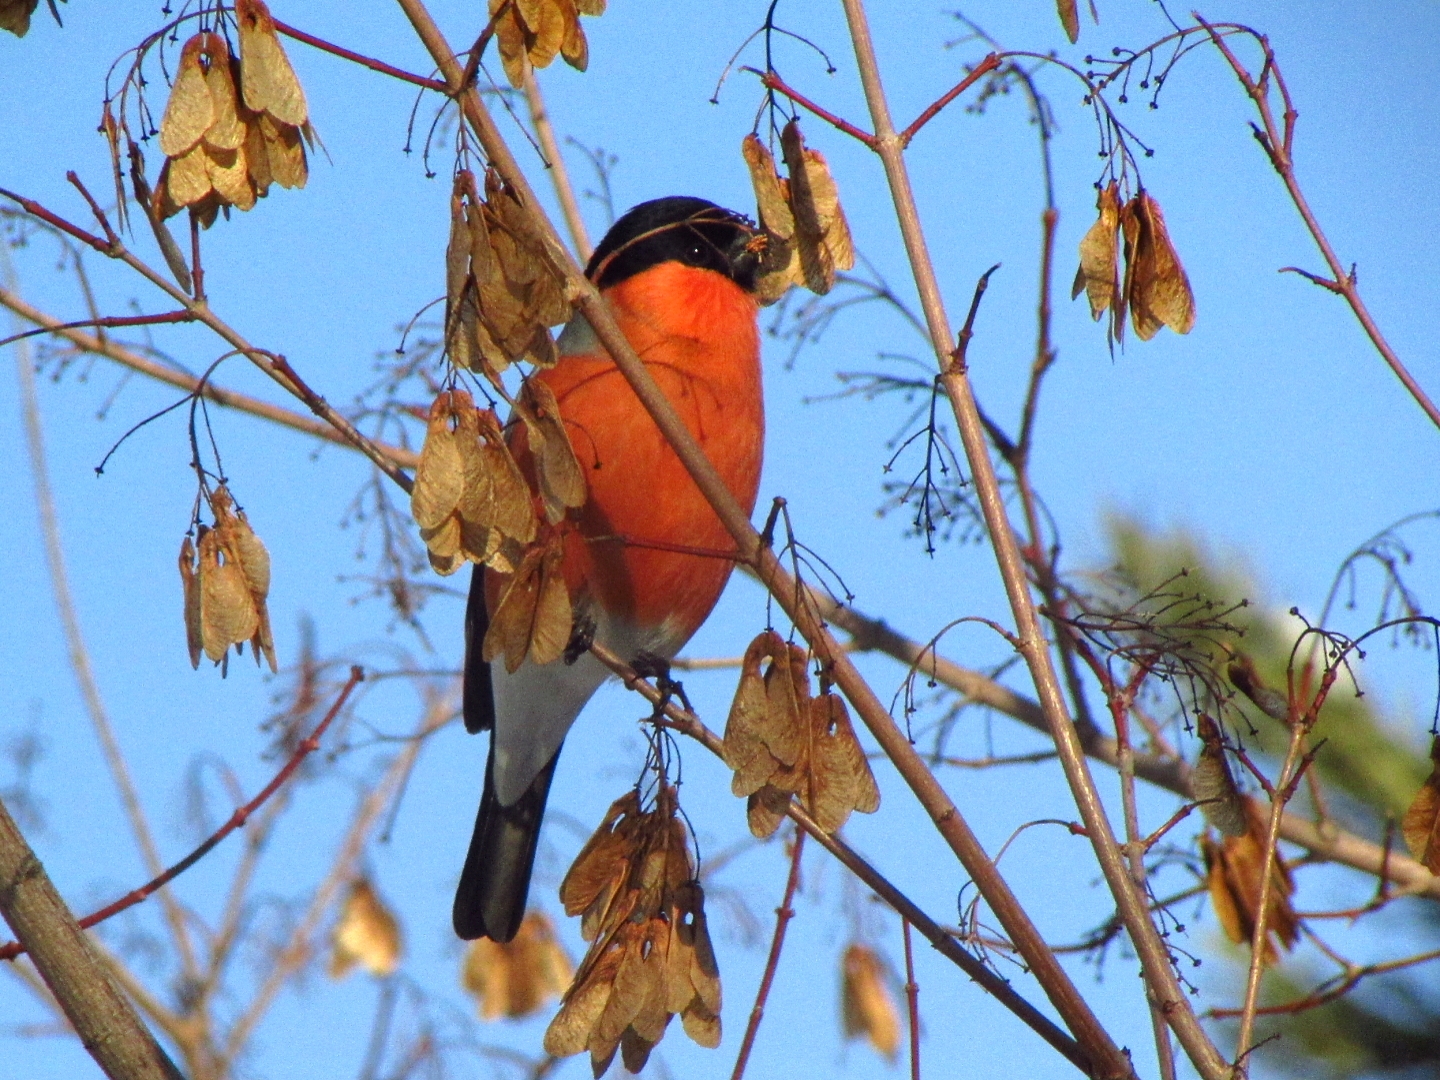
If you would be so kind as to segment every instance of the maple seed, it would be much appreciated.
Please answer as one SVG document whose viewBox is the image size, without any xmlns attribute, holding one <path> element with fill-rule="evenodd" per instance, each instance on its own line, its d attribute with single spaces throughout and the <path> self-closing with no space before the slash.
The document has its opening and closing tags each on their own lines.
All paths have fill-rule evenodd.
<svg viewBox="0 0 1440 1080">
<path fill-rule="evenodd" d="M 1178 254 L 1171 241 L 1158 203 L 1142 190 L 1121 209 L 1120 218 L 1125 244 L 1126 267 L 1124 290 L 1136 334 L 1142 340 L 1152 339 L 1162 326 L 1168 326 L 1177 333 L 1186 334 L 1193 328 L 1195 317 L 1194 297 Z"/>
<path fill-rule="evenodd" d="M 241 87 L 246 106 L 255 113 L 269 113 L 276 121 L 299 128 L 308 122 L 308 109 L 303 90 L 279 40 L 274 21 L 263 0 L 236 0 L 235 9 L 240 47 Z"/>
<path fill-rule="evenodd" d="M 1232 649 L 1232 657 L 1227 667 L 1227 675 L 1233 685 L 1263 713 L 1281 723 L 1289 724 L 1290 708 L 1287 696 L 1266 685 L 1259 673 L 1252 658 L 1243 651 Z"/>
<path fill-rule="evenodd" d="M 1433 764 L 1431 773 L 1416 794 L 1403 819 L 1402 834 L 1413 857 L 1424 865 L 1434 874 L 1440 874 L 1440 736 L 1432 739 L 1431 756 Z"/>
<path fill-rule="evenodd" d="M 773 834 L 783 818 L 792 796 L 797 796 L 825 832 L 839 830 L 854 809 L 866 814 L 877 811 L 881 800 L 870 767 L 855 735 L 844 701 L 827 690 L 818 697 L 811 697 L 807 654 L 768 629 L 753 640 L 745 653 L 740 680 L 724 734 L 724 757 L 734 772 L 732 793 L 747 798 L 747 818 L 752 834 L 761 839 Z M 767 659 L 771 662 L 762 675 L 761 666 Z"/>
<path fill-rule="evenodd" d="M 353 882 L 342 907 L 340 916 L 332 932 L 332 951 L 328 969 L 331 979 L 340 979 L 358 964 L 377 977 L 386 977 L 396 970 L 403 951 L 402 937 L 398 920 L 380 898 L 369 881 L 362 877 Z"/>
<path fill-rule="evenodd" d="M 781 132 L 781 145 L 789 173 L 790 203 L 796 224 L 796 235 L 804 286 L 819 294 L 827 293 L 833 287 L 836 270 L 849 270 L 854 264 L 853 243 L 838 196 L 838 190 L 823 156 L 817 151 L 805 147 L 797 122 L 792 120 Z"/>
<path fill-rule="evenodd" d="M 39 0 L 0 0 L 0 28 L 8 31 L 19 37 L 23 38 L 28 32 L 31 16 L 38 6 Z"/>
<path fill-rule="evenodd" d="M 512 545 L 529 543 L 535 535 L 535 513 L 528 488 L 504 441 L 494 412 L 477 410 L 467 390 L 441 392 L 431 406 L 426 437 L 412 490 L 411 509 L 435 571 L 450 575 L 466 562 L 482 563 L 505 573 L 513 571 Z"/>
<path fill-rule="evenodd" d="M 489 12 L 492 17 L 504 6 L 495 27 L 498 48 L 506 75 L 512 86 L 518 89 L 523 87 L 526 67 L 545 68 L 558 55 L 577 70 L 584 71 L 588 65 L 588 44 L 579 22 L 579 15 L 599 16 L 605 9 L 604 0 L 490 0 Z"/>
<path fill-rule="evenodd" d="M 547 520 L 553 525 L 562 520 L 567 510 L 582 507 L 587 499 L 587 485 L 564 423 L 560 415 L 558 403 L 550 387 L 537 378 L 525 380 L 516 410 L 525 425 L 530 450 L 535 463 L 541 495 Z"/>
<path fill-rule="evenodd" d="M 502 1017 L 517 1019 L 531 1015 L 565 991 L 573 975 L 573 965 L 558 940 L 551 920 L 541 911 L 530 911 L 525 916 L 513 940 L 504 944 L 481 938 L 472 942 L 467 951 L 462 972 L 462 985 L 476 1000 L 480 1016 L 487 1021 Z"/>
<path fill-rule="evenodd" d="M 755 291 L 761 304 L 776 303 L 792 285 L 803 285 L 822 295 L 833 287 L 836 271 L 850 269 L 854 264 L 853 242 L 838 197 L 838 190 L 821 153 L 805 147 L 798 125 L 792 121 L 782 131 L 781 144 L 790 177 L 778 177 L 773 156 L 754 133 L 745 137 L 741 147 L 755 192 L 762 235 L 758 240 L 761 257 Z"/>
<path fill-rule="evenodd" d="M 633 790 L 614 802 L 562 881 L 560 895 L 568 915 L 582 915 L 581 936 L 592 944 L 544 1037 L 544 1049 L 558 1058 L 589 1050 L 595 1077 L 602 1075 L 618 1051 L 627 1070 L 639 1073 L 674 1015 L 679 1015 L 686 1034 L 703 1047 L 719 1046 L 721 989 L 704 910 L 704 902 L 673 786 L 663 785 L 647 811 Z"/>
<path fill-rule="evenodd" d="M 1075 44 L 1078 39 L 1080 28 L 1077 0 L 1057 0 L 1057 11 L 1060 21 L 1070 43 Z"/>
<path fill-rule="evenodd" d="M 1080 261 L 1072 289 L 1072 299 L 1076 298 L 1082 290 L 1086 292 L 1093 318 L 1098 321 L 1115 300 L 1119 291 L 1118 264 L 1119 196 L 1117 183 L 1113 182 L 1099 193 L 1098 201 L 1099 217 L 1084 236 L 1079 246 Z"/>
<path fill-rule="evenodd" d="M 852 944 L 844 952 L 842 964 L 842 1015 L 845 1038 L 863 1037 L 881 1054 L 893 1061 L 899 1048 L 900 1024 L 898 1007 L 886 979 L 884 963 L 874 950 L 862 944 Z"/>
<path fill-rule="evenodd" d="M 253 101 L 276 96 L 264 69 L 275 64 L 274 50 L 262 41 L 274 39 L 273 23 L 261 5 L 241 3 L 236 9 L 241 26 L 242 63 L 233 58 L 223 37 L 214 33 L 198 33 L 185 44 L 160 131 L 160 145 L 167 156 L 151 198 L 151 212 L 161 220 L 188 206 L 207 228 L 223 205 L 249 211 L 274 182 L 288 188 L 303 187 L 309 177 L 303 141 L 313 137 L 297 82 L 293 91 L 300 96 L 297 109 L 286 90 L 277 111 L 254 107 Z M 254 84 L 259 78 L 261 90 L 246 89 L 244 102 L 238 89 Z M 294 77 L 281 50 L 278 54 L 292 82 Z M 300 116 L 298 125 L 285 118 Z M 112 157 L 119 158 L 112 139 Z M 268 38 L 260 28 L 269 24 Z"/>
<path fill-rule="evenodd" d="M 562 656 L 571 636 L 574 620 L 569 594 L 562 571 L 564 551 L 562 537 L 553 534 L 544 541 L 529 545 L 514 573 L 508 576 L 483 643 L 482 656 L 487 663 L 503 655 L 507 671 L 515 672 L 526 659 L 541 665 L 553 662 Z"/>
<path fill-rule="evenodd" d="M 1199 714 L 1197 728 L 1202 744 L 1202 750 L 1191 776 L 1192 793 L 1207 821 L 1225 836 L 1241 836 L 1248 830 L 1243 800 L 1230 770 L 1219 728 L 1216 722 L 1208 715 Z"/>
<path fill-rule="evenodd" d="M 1201 846 L 1207 869 L 1207 885 L 1217 917 L 1230 940 L 1238 944 L 1252 942 L 1255 931 L 1262 885 L 1267 821 L 1259 803 L 1251 797 L 1243 797 L 1247 828 L 1241 836 L 1223 836 L 1218 844 L 1208 834 L 1202 837 Z M 1271 883 L 1266 924 L 1267 929 L 1262 960 L 1266 965 L 1278 960 L 1277 940 L 1287 950 L 1293 947 L 1299 936 L 1298 921 L 1290 902 L 1294 882 L 1277 853 L 1272 863 Z"/>
</svg>

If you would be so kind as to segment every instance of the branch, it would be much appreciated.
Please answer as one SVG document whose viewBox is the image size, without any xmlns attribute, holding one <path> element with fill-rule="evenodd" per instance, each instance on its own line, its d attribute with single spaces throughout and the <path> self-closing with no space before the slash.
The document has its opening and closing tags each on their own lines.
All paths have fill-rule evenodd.
<svg viewBox="0 0 1440 1080">
<path fill-rule="evenodd" d="M 34 324 L 54 332 L 84 352 L 100 356 L 159 381 L 193 394 L 198 393 L 208 401 L 241 411 L 352 450 L 360 449 L 332 425 L 245 394 L 226 389 L 151 359 L 110 340 L 84 333 L 72 328 L 30 304 L 13 291 L 0 286 L 0 304 Z M 375 447 L 399 467 L 414 469 L 418 464 L 418 454 L 406 449 L 374 441 Z"/>
<path fill-rule="evenodd" d="M 191 297 L 124 246 L 117 237 L 107 243 L 92 236 L 35 202 L 1 188 L 0 194 L 16 201 L 29 213 L 101 252 L 126 264 L 213 331 L 339 432 L 407 493 L 413 486 L 413 481 L 369 439 L 305 382 L 282 355 L 255 348 L 215 313 L 203 297 Z M 108 224 L 101 214 L 100 219 L 110 233 Z"/>
<path fill-rule="evenodd" d="M 1331 271 L 1330 280 L 1306 273 L 1306 277 L 1344 298 L 1374 346 L 1395 375 L 1436 427 L 1440 429 L 1440 410 L 1421 387 L 1390 345 L 1371 315 L 1361 296 L 1353 273 L 1347 271 L 1335 252 L 1303 193 L 1296 177 L 1291 149 L 1296 115 L 1282 80 L 1281 89 L 1286 105 L 1284 132 L 1276 123 L 1269 99 L 1268 81 L 1259 84 L 1235 55 L 1222 35 L 1196 11 L 1191 16 L 1203 27 L 1234 72 L 1257 109 L 1265 130 L 1256 134 L 1288 192 L 1290 197 Z M 1266 71 L 1278 72 L 1273 52 L 1265 38 L 1255 35 L 1265 52 Z"/>
<path fill-rule="evenodd" d="M 38 970 L 88 1052 L 111 1080 L 184 1080 L 180 1073 L 115 985 L 5 807 L 0 800 L 0 913 L 30 954 Z"/>
<path fill-rule="evenodd" d="M 764 1009 L 777 969 L 789 920 L 795 915 L 791 905 L 798 886 L 805 833 L 797 828 L 793 841 L 790 867 L 784 892 L 780 905 L 776 910 L 776 925 L 766 965 L 732 1074 L 731 1080 L 741 1080 L 764 1013 Z"/>
<path fill-rule="evenodd" d="M 360 667 L 352 664 L 349 677 L 335 702 L 311 734 L 298 745 L 288 761 L 255 798 L 236 810 L 220 828 L 182 859 L 149 882 L 80 920 L 78 926 L 88 929 L 143 901 L 194 865 L 233 832 L 244 825 L 252 814 L 267 802 L 272 795 L 293 775 L 305 758 L 318 749 L 320 739 L 344 706 L 353 690 L 364 677 Z M 25 951 L 23 945 L 13 942 L 0 947 L 0 960 L 11 960 Z"/>
<path fill-rule="evenodd" d="M 38 517 L 57 612 L 66 637 L 69 661 L 88 715 L 148 874 L 159 875 L 164 865 L 95 678 L 88 649 L 73 602 L 45 451 L 44 438 L 29 351 L 22 342 L 14 350 Z M 165 917 L 187 979 L 198 978 L 199 971 L 183 912 L 173 897 L 167 894 L 162 900 Z"/>
<path fill-rule="evenodd" d="M 524 89 L 532 123 L 563 215 L 575 249 L 581 260 L 588 261 L 593 249 L 587 233 L 585 223 L 558 144 L 534 69 L 529 63 L 525 64 Z"/>
</svg>

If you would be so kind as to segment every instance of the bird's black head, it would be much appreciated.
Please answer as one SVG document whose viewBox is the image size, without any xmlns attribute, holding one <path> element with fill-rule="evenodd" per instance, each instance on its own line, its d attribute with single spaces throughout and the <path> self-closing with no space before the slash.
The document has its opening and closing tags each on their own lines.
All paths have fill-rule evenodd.
<svg viewBox="0 0 1440 1080">
<path fill-rule="evenodd" d="M 585 273 L 603 290 L 667 261 L 719 272 L 747 291 L 752 291 L 760 257 L 749 249 L 757 230 L 743 217 L 701 198 L 676 196 L 649 201 L 632 208 L 615 222 L 591 257 Z"/>
</svg>

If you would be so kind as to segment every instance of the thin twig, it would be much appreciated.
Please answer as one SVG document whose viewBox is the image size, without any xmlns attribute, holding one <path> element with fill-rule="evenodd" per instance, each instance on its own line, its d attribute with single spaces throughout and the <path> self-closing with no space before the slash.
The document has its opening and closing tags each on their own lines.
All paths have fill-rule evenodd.
<svg viewBox="0 0 1440 1080">
<path fill-rule="evenodd" d="M 526 63 L 525 68 L 524 89 L 532 123 L 540 146 L 546 160 L 547 169 L 576 252 L 582 262 L 588 262 L 593 249 L 589 239 L 584 220 L 550 120 L 549 114 L 533 67 Z"/>
<path fill-rule="evenodd" d="M 386 807 L 401 787 L 426 741 L 425 735 L 453 719 L 456 710 L 453 703 L 438 695 L 432 698 L 416 731 L 360 803 L 327 874 L 315 891 L 308 906 L 284 945 L 278 950 L 269 973 L 230 1029 L 220 1056 L 221 1065 L 228 1070 L 245 1050 L 255 1028 L 285 984 L 307 963 L 312 953 L 312 940 L 321 921 L 329 910 L 340 887 L 351 878 L 372 831 Z"/>
<path fill-rule="evenodd" d="M 801 862 L 805 833 L 797 828 L 793 837 L 790 867 L 781 904 L 776 910 L 776 924 L 766 964 L 732 1074 L 731 1080 L 740 1080 L 743 1076 L 764 1012 L 767 999 L 776 973 L 788 924 L 794 914 L 792 904 L 799 882 Z"/>
<path fill-rule="evenodd" d="M 1291 150 L 1295 115 L 1287 100 L 1284 132 L 1276 124 L 1267 88 L 1259 84 L 1235 55 L 1221 34 L 1196 11 L 1191 15 L 1209 34 L 1212 41 L 1229 64 L 1257 109 L 1264 127 L 1262 144 L 1331 272 L 1329 282 L 1307 274 L 1312 280 L 1343 296 L 1375 348 L 1395 375 L 1436 427 L 1440 429 L 1440 410 L 1419 384 L 1386 339 L 1361 296 L 1353 273 L 1346 269 L 1310 207 L 1296 176 Z M 1263 37 L 1255 35 L 1265 52 L 1266 70 L 1278 73 L 1272 49 Z"/>
<path fill-rule="evenodd" d="M 0 287 L 0 304 L 38 326 L 54 332 L 84 352 L 101 356 L 164 383 L 201 396 L 220 405 L 233 408 L 353 450 L 359 448 L 332 425 L 248 395 L 227 389 L 144 356 L 116 342 L 87 334 L 72 328 L 30 304 L 11 289 Z M 375 446 L 399 467 L 414 469 L 418 464 L 418 455 L 412 451 L 375 441 Z"/>
<path fill-rule="evenodd" d="M 911 936 L 911 927 L 909 921 L 902 918 L 903 943 L 906 973 L 906 982 L 904 988 L 907 1004 L 911 1080 L 921 1080 L 918 995 L 919 989 L 915 973 Z"/>
<path fill-rule="evenodd" d="M 353 690 L 364 677 L 360 666 L 351 666 L 349 677 L 333 705 L 309 736 L 299 743 L 289 759 L 266 786 L 251 800 L 235 810 L 226 822 L 186 856 L 148 882 L 78 921 L 81 928 L 88 929 L 143 901 L 194 865 L 249 819 L 295 772 L 307 756 L 319 748 L 319 742 L 330 725 L 343 708 Z M 0 947 L 0 961 L 13 959 L 24 951 L 20 943 L 12 942 Z"/>
<path fill-rule="evenodd" d="M 351 51 L 275 19 L 275 27 L 280 33 L 320 50 L 353 62 L 376 72 L 388 75 L 402 81 L 443 94 L 448 90 L 443 82 L 413 74 L 382 61 Z"/>
</svg>

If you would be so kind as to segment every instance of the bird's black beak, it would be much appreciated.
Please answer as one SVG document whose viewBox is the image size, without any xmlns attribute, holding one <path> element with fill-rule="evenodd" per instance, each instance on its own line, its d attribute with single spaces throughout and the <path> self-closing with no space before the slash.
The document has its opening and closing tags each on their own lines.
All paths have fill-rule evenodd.
<svg viewBox="0 0 1440 1080">
<path fill-rule="evenodd" d="M 742 225 L 737 228 L 736 236 L 727 249 L 726 256 L 731 268 L 731 277 L 734 282 L 749 293 L 754 291 L 762 259 L 764 244 L 764 234 L 747 226 Z"/>
</svg>

